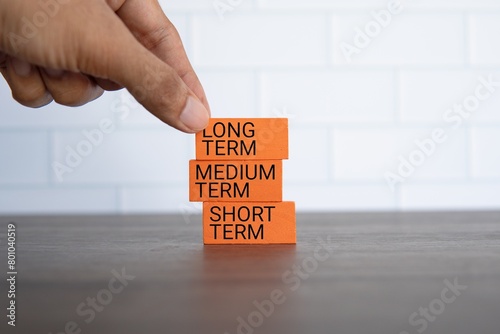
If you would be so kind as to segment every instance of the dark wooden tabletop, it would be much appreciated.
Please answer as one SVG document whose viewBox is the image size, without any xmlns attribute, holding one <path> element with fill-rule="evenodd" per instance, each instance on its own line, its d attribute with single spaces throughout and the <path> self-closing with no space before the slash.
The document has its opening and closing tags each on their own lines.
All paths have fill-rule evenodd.
<svg viewBox="0 0 500 334">
<path fill-rule="evenodd" d="M 0 217 L 0 253 L 3 277 L 7 274 L 7 222 L 14 222 L 17 227 L 17 325 L 15 329 L 7 325 L 7 286 L 5 278 L 1 283 L 1 333 L 216 333 L 353 333 L 381 333 L 500 334 L 500 212 L 475 213 L 364 213 L 306 214 L 298 215 L 298 245 L 250 246 L 203 246 L 201 239 L 201 218 L 197 216 L 132 216 Z"/>
</svg>

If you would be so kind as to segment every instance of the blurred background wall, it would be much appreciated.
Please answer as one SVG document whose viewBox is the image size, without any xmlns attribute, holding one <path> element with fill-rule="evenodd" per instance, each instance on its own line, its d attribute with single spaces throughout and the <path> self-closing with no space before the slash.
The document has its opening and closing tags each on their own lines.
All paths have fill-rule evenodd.
<svg viewBox="0 0 500 334">
<path fill-rule="evenodd" d="M 290 160 L 285 163 L 284 199 L 296 201 L 298 210 L 383 210 L 500 209 L 500 84 L 500 0 L 410 0 L 401 2 L 373 0 L 163 0 L 161 5 L 180 32 L 191 60 L 205 87 L 215 117 L 290 117 Z M 194 158 L 194 137 L 179 133 L 160 122 L 135 103 L 126 92 L 107 93 L 99 100 L 80 108 L 69 108 L 53 105 L 35 110 L 20 107 L 11 98 L 9 89 L 2 79 L 0 86 L 0 213 L 100 213 L 195 212 L 200 206 L 187 202 L 188 160 Z"/>
</svg>

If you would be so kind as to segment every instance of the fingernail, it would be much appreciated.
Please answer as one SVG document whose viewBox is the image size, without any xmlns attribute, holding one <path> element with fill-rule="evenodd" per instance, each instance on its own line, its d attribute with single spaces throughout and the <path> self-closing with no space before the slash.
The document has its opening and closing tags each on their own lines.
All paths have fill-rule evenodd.
<svg viewBox="0 0 500 334">
<path fill-rule="evenodd" d="M 194 132 L 200 131 L 206 127 L 208 123 L 209 119 L 209 114 L 208 112 L 201 102 L 192 96 L 188 96 L 186 104 L 180 116 L 180 121 L 187 127 Z"/>
<path fill-rule="evenodd" d="M 55 69 L 45 68 L 44 71 L 50 76 L 56 78 L 58 78 L 62 76 L 64 72 L 64 70 L 60 69 Z"/>
<path fill-rule="evenodd" d="M 23 60 L 21 60 L 17 58 L 11 58 L 11 62 L 14 72 L 18 75 L 22 77 L 27 77 L 30 75 L 32 67 L 29 63 Z"/>
</svg>

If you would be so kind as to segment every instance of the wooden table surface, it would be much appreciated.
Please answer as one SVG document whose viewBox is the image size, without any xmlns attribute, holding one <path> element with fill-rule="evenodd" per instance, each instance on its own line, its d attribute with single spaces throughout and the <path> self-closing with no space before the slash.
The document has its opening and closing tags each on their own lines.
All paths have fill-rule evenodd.
<svg viewBox="0 0 500 334">
<path fill-rule="evenodd" d="M 197 216 L 81 216 L 59 217 L 0 217 L 0 253 L 3 275 L 7 273 L 6 226 L 11 221 L 17 224 L 17 327 L 7 326 L 5 314 L 1 315 L 0 333 L 189 333 L 301 333 L 379 333 L 500 334 L 500 212 L 466 213 L 343 213 L 298 215 L 298 245 L 252 246 L 203 246 L 201 240 L 201 218 Z M 2 314 L 7 312 L 6 280 L 2 279 L 0 289 Z"/>
</svg>

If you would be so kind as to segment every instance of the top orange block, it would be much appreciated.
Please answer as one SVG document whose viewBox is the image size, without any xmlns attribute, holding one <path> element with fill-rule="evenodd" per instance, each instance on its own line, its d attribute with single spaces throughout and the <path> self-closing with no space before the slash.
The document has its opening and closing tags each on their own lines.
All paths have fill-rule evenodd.
<svg viewBox="0 0 500 334">
<path fill-rule="evenodd" d="M 270 159 L 277 160 L 288 159 L 288 118 L 212 118 L 205 130 L 201 131 L 196 134 L 196 160 L 255 160 L 253 159 L 266 160 Z"/>
</svg>

